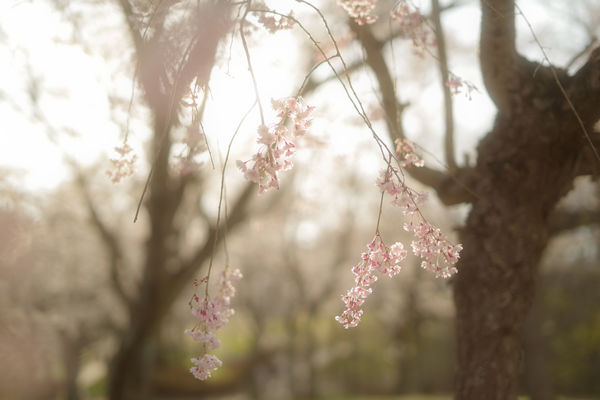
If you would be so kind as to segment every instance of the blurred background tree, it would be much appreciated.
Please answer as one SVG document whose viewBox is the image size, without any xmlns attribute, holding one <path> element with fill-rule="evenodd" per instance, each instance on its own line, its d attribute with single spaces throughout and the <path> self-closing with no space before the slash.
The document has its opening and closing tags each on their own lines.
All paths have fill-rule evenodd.
<svg viewBox="0 0 600 400">
<path fill-rule="evenodd" d="M 0 394 L 9 398 L 48 397 L 85 398 L 96 395 L 124 399 L 241 393 L 254 398 L 315 398 L 331 394 L 450 393 L 453 389 L 453 371 L 458 361 L 457 398 L 509 398 L 516 390 L 516 378 L 533 399 L 552 398 L 554 393 L 597 396 L 598 345 L 597 252 L 597 196 L 593 179 L 577 178 L 573 196 L 554 212 L 556 201 L 572 187 L 574 175 L 594 175 L 596 161 L 547 64 L 528 63 L 518 56 L 512 36 L 512 1 L 483 2 L 482 58 L 485 87 L 499 110 L 490 135 L 480 144 L 477 163 L 454 161 L 453 134 L 459 151 L 474 154 L 475 141 L 491 126 L 493 110 L 480 87 L 472 103 L 487 103 L 487 110 L 454 99 L 463 118 L 454 121 L 444 41 L 462 58 L 467 77 L 474 74 L 473 43 L 442 32 L 441 21 L 466 23 L 478 5 L 473 2 L 422 4 L 436 35 L 435 61 L 414 56 L 401 31 L 384 21 L 367 27 L 357 27 L 333 2 L 320 4 L 338 38 L 349 38 L 344 52 L 364 103 L 370 105 L 376 126 L 391 138 L 411 136 L 435 155 L 427 160 L 441 169 L 425 169 L 413 177 L 436 190 L 443 204 L 475 203 L 462 234 L 466 258 L 455 283 L 458 312 L 458 349 L 454 349 L 454 314 L 448 286 L 420 272 L 412 260 L 395 282 L 380 282 L 359 330 L 347 333 L 331 319 L 340 309 L 339 295 L 350 283 L 349 266 L 355 263 L 377 217 L 377 193 L 372 182 L 381 163 L 369 138 L 356 125 L 344 95 L 328 73 L 319 69 L 308 82 L 305 97 L 320 110 L 309 155 L 298 154 L 297 168 L 278 193 L 257 198 L 251 184 L 243 184 L 228 171 L 229 217 L 227 221 L 231 262 L 246 274 L 236 300 L 237 315 L 223 334 L 223 370 L 210 381 L 198 384 L 186 371 L 195 346 L 180 334 L 191 323 L 187 307 L 193 279 L 212 254 L 216 233 L 219 154 L 254 96 L 250 79 L 226 81 L 247 68 L 238 29 L 246 29 L 258 85 L 271 96 L 290 96 L 317 61 L 300 30 L 268 36 L 250 16 L 246 27 L 239 24 L 238 3 L 225 1 L 51 1 L 36 4 L 14 2 L 1 12 L 2 45 L 14 63 L 0 86 L 4 112 L 30 121 L 44 153 L 54 146 L 69 171 L 66 181 L 43 191 L 23 189 L 23 178 L 6 171 L 2 191 L 2 327 L 0 331 L 3 360 Z M 557 42 L 556 57 L 568 69 L 557 71 L 591 135 L 596 121 L 597 58 L 586 59 L 597 34 L 597 5 L 584 1 L 567 14 L 557 2 L 530 7 L 542 13 L 540 39 Z M 106 133 L 116 146 L 123 137 L 147 155 L 137 175 L 116 186 L 105 176 L 107 153 L 80 156 L 77 144 Z M 184 137 L 202 121 L 213 153 L 199 172 L 181 175 L 173 167 Z M 39 14 L 55 23 L 50 42 L 62 51 L 50 55 L 24 41 L 8 18 L 29 12 L 30 22 Z M 468 206 L 444 208 L 434 201 L 423 211 L 447 230 L 463 224 Z M 299 6 L 296 15 L 322 43 L 328 42 L 315 14 Z M 383 233 L 401 237 L 400 214 L 385 208 Z M 577 20 L 578 35 L 565 28 L 545 31 L 555 14 L 563 21 Z M 525 29 L 519 44 L 528 56 L 538 48 Z M 51 58 L 65 56 L 58 68 L 71 73 L 68 80 L 57 79 Z M 96 92 L 76 92 L 85 78 L 100 81 Z M 383 21 L 394 2 L 381 1 L 377 9 Z M 521 330 L 537 287 L 538 295 L 523 336 Z M 93 118 L 81 121 L 79 103 L 89 106 Z M 133 211 L 145 190 L 138 223 L 132 224 Z M 549 236 L 554 237 L 541 265 L 538 261 Z M 294 4 L 269 4 L 286 13 Z M 74 74 L 84 59 L 90 70 Z M 524 375 L 517 371 L 525 348 Z M 253 132 L 256 115 L 243 128 Z M 271 49 L 300 48 L 297 54 Z M 226 263 L 218 251 L 216 265 Z M 280 87 L 266 89 L 269 79 Z"/>
</svg>

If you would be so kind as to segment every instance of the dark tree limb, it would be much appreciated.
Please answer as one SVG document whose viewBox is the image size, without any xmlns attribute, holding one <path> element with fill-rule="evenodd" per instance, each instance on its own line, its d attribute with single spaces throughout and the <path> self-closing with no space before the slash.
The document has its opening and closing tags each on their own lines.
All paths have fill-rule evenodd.
<svg viewBox="0 0 600 400">
<path fill-rule="evenodd" d="M 515 13 L 514 0 L 481 0 L 481 7 L 482 13 L 480 43 L 480 61 L 483 80 L 488 93 L 500 112 L 510 112 L 511 92 L 516 89 L 518 72 L 517 66 L 518 62 L 518 56 L 515 45 Z"/>
<path fill-rule="evenodd" d="M 368 27 L 362 27 L 351 20 L 349 23 L 352 30 L 356 35 L 366 53 L 366 62 L 375 75 L 377 80 L 382 99 L 382 104 L 386 118 L 386 123 L 392 140 L 406 137 L 401 122 L 401 108 L 396 97 L 394 82 L 386 62 L 384 58 L 382 50 L 385 43 L 377 39 Z"/>
<path fill-rule="evenodd" d="M 336 75 L 331 75 L 316 82 L 311 76 L 302 94 L 306 94 L 315 90 L 324 84 L 337 79 Z M 343 77 L 346 75 L 356 71 L 363 67 L 367 66 L 366 60 L 362 59 L 360 59 L 350 63 L 349 64 L 345 71 L 341 71 L 339 75 Z M 389 43 L 396 39 L 403 38 L 405 33 L 400 29 L 399 29 L 392 32 L 380 41 L 385 44 Z M 466 2 L 460 1 L 455 1 L 444 6 L 440 7 L 440 12 L 459 7 L 467 3 Z"/>
<path fill-rule="evenodd" d="M 600 104 L 600 47 L 598 47 L 591 52 L 587 62 L 573 75 L 569 82 L 566 89 L 576 110 L 590 133 L 593 133 L 593 126 L 600 118 L 600 107 L 597 106 Z"/>
<path fill-rule="evenodd" d="M 178 294 L 182 288 L 192 280 L 194 275 L 204 262 L 211 256 L 216 239 L 218 245 L 225 234 L 220 226 L 218 231 L 216 226 L 211 225 L 208 230 L 207 236 L 202 246 L 187 260 L 182 262 L 180 270 L 170 277 L 168 281 L 168 296 L 173 298 Z M 226 224 L 229 233 L 236 228 L 247 217 L 247 207 L 252 195 L 255 191 L 255 184 L 248 181 L 230 211 L 227 219 L 222 225 Z"/>
<path fill-rule="evenodd" d="M 454 152 L 454 129 L 453 106 L 452 94 L 448 85 L 449 79 L 449 72 L 447 55 L 446 50 L 445 36 L 441 22 L 441 9 L 439 4 L 439 0 L 432 0 L 432 18 L 435 29 L 435 35 L 438 52 L 438 64 L 441 78 L 441 82 L 444 99 L 445 132 L 444 137 L 444 149 L 446 164 L 451 172 L 457 169 Z"/>
<path fill-rule="evenodd" d="M 390 137 L 393 141 L 400 138 L 404 138 L 401 115 L 401 107 L 397 100 L 392 77 L 382 52 L 383 42 L 377 40 L 368 26 L 359 27 L 355 22 L 350 22 L 352 28 L 357 34 L 358 39 L 365 50 L 367 64 L 375 74 L 383 100 L 383 105 L 386 116 L 386 121 Z M 470 201 L 474 195 L 469 189 L 472 170 L 465 168 L 452 171 L 448 174 L 428 167 L 406 169 L 409 175 L 421 183 L 434 189 L 443 203 L 447 205 L 457 204 Z"/>
<path fill-rule="evenodd" d="M 584 210 L 571 211 L 561 210 L 555 210 L 548 219 L 548 229 L 550 234 L 553 235 L 559 234 L 569 230 L 575 229 L 582 226 L 600 224 L 600 211 Z"/>
</svg>

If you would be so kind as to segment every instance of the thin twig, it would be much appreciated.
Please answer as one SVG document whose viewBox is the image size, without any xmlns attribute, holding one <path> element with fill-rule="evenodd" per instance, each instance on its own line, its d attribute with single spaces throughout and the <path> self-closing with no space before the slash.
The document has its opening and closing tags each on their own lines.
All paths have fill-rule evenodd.
<svg viewBox="0 0 600 400">
<path fill-rule="evenodd" d="M 233 142 L 239 131 L 243 123 L 254 107 L 258 103 L 255 101 L 239 122 L 233 135 L 228 145 L 225 160 L 223 163 L 221 174 L 220 189 L 219 200 L 217 214 L 217 220 L 215 226 L 213 246 L 210 257 L 206 280 L 205 297 L 208 298 L 208 281 L 209 281 L 217 245 L 219 236 L 219 229 L 221 218 L 221 209 L 224 201 L 225 181 L 225 173 L 230 154 L 230 152 Z M 228 258 L 227 253 L 226 256 Z"/>
<path fill-rule="evenodd" d="M 251 0 L 249 0 L 246 8 L 245 12 L 240 21 L 240 35 L 246 57 L 249 70 L 253 84 L 256 98 L 258 104 L 261 121 L 262 125 L 265 125 L 264 115 L 259 93 L 258 87 L 256 79 L 252 65 L 250 54 L 245 36 L 244 30 L 244 26 L 248 13 L 250 12 Z"/>
</svg>

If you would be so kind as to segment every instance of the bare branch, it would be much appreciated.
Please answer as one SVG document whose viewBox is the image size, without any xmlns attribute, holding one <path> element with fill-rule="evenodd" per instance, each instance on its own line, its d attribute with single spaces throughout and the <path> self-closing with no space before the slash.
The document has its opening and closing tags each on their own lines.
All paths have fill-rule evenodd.
<svg viewBox="0 0 600 400">
<path fill-rule="evenodd" d="M 358 39 L 366 53 L 366 62 L 376 76 L 382 97 L 382 104 L 386 117 L 386 121 L 388 129 L 393 140 L 399 138 L 405 137 L 401 121 L 401 108 L 396 97 L 394 82 L 382 52 L 384 42 L 378 40 L 369 28 L 365 26 L 361 27 L 353 21 L 349 22 L 351 28 L 356 34 Z"/>
<path fill-rule="evenodd" d="M 518 56 L 515 45 L 515 11 L 514 0 L 481 0 L 482 19 L 481 24 L 480 49 L 480 58 L 483 81 L 491 98 L 501 112 L 509 112 L 510 100 L 510 92 L 516 88 L 517 83 L 517 66 Z"/>
<path fill-rule="evenodd" d="M 333 80 L 337 79 L 335 75 L 330 75 L 323 79 L 316 81 L 311 78 L 305 86 L 302 94 L 306 94 L 313 91 L 324 84 Z M 367 65 L 366 60 L 361 59 L 349 64 L 345 70 L 340 73 L 340 76 L 344 76 L 353 72 Z M 394 40 L 405 36 L 403 29 L 397 29 L 384 38 L 379 41 L 386 44 Z M 440 13 L 466 4 L 464 1 L 455 1 L 444 6 L 440 7 Z M 430 17 L 424 16 L 427 20 Z"/>
<path fill-rule="evenodd" d="M 169 291 L 171 296 L 175 296 L 179 293 L 181 288 L 191 280 L 196 272 L 211 255 L 217 232 L 216 226 L 210 226 L 204 244 L 198 250 L 189 260 L 182 262 L 181 268 L 169 281 Z M 229 214 L 225 223 L 230 234 L 245 218 L 247 214 L 247 206 L 252 195 L 255 191 L 255 184 L 252 182 L 248 182 L 238 197 Z M 221 234 L 217 236 L 217 243 L 223 239 L 224 235 Z"/>
<path fill-rule="evenodd" d="M 566 88 L 570 98 L 581 119 L 581 123 L 585 125 L 588 131 L 592 131 L 593 126 L 600 118 L 600 107 L 597 106 L 600 104 L 600 46 L 592 51 L 588 60 L 575 74 L 570 80 Z M 595 147 L 594 143 L 590 143 L 591 147 Z M 593 138 L 589 137 L 590 141 Z"/>
<path fill-rule="evenodd" d="M 598 42 L 598 38 L 594 36 L 593 35 L 590 39 L 589 43 L 580 51 L 571 58 L 564 68 L 565 69 L 567 70 L 572 67 L 575 62 L 576 62 L 587 53 L 595 47 Z"/>
<path fill-rule="evenodd" d="M 438 0 L 432 0 L 432 19 L 434 24 L 438 53 L 438 62 L 441 78 L 442 89 L 444 96 L 445 124 L 444 147 L 445 157 L 446 163 L 450 171 L 454 171 L 457 167 L 454 152 L 454 133 L 453 102 L 450 88 L 447 84 L 449 81 L 449 73 L 447 56 L 446 51 L 445 34 L 444 34 L 440 16 L 441 12 L 440 6 Z"/>
<path fill-rule="evenodd" d="M 127 23 L 137 54 L 142 54 L 144 47 L 144 41 L 142 35 L 140 31 L 137 27 L 135 21 L 135 15 L 132 7 L 129 0 L 118 0 Z"/>
<path fill-rule="evenodd" d="M 600 224 L 600 211 L 581 210 L 573 211 L 559 210 L 555 210 L 551 215 L 548 222 L 548 229 L 550 234 L 554 235 L 583 226 Z"/>
<path fill-rule="evenodd" d="M 393 81 L 382 52 L 383 43 L 376 39 L 368 26 L 360 27 L 351 21 L 351 27 L 357 34 L 358 38 L 367 53 L 367 63 L 374 73 L 378 82 L 379 88 L 383 98 L 383 102 L 389 134 L 393 141 L 399 138 L 404 138 L 401 115 L 401 107 L 396 98 Z M 454 170 L 447 174 L 440 171 L 425 167 L 407 169 L 408 174 L 418 181 L 434 189 L 443 203 L 449 205 L 469 201 L 473 198 L 474 194 L 470 192 L 468 188 L 472 175 L 472 169 Z"/>
<path fill-rule="evenodd" d="M 131 306 L 131 300 L 120 277 L 119 270 L 124 265 L 124 259 L 123 252 L 120 245 L 120 241 L 115 232 L 111 231 L 102 219 L 99 214 L 90 193 L 86 179 L 82 172 L 77 170 L 77 183 L 88 209 L 92 224 L 98 233 L 109 256 L 110 261 L 109 265 L 110 271 L 110 276 L 113 288 L 120 299 L 127 308 Z"/>
</svg>

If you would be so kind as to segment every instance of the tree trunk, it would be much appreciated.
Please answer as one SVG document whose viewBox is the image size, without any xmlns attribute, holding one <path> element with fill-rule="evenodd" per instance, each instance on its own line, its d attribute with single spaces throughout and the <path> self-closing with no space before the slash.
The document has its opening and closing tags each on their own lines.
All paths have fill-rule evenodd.
<svg viewBox="0 0 600 400">
<path fill-rule="evenodd" d="M 156 114 L 152 154 L 156 154 L 146 206 L 151 226 L 151 230 L 146 246 L 146 257 L 143 276 L 135 301 L 130 308 L 130 325 L 112 362 L 109 380 L 109 399 L 114 400 L 136 400 L 151 399 L 151 373 L 154 363 L 153 339 L 163 317 L 173 300 L 168 297 L 167 290 L 168 275 L 165 266 L 172 255 L 166 244 L 172 236 L 174 215 L 180 200 L 173 190 L 173 182 L 169 177 L 169 169 L 168 156 L 171 145 L 168 133 L 170 128 L 169 117 Z"/>
<path fill-rule="evenodd" d="M 541 330 L 542 316 L 542 309 L 541 300 L 538 295 L 534 300 L 530 313 L 525 323 L 524 342 L 525 355 L 524 376 L 524 381 L 527 392 L 531 400 L 551 400 L 555 399 L 553 388 L 549 362 L 547 344 Z"/>
<path fill-rule="evenodd" d="M 510 118 L 499 115 L 493 130 L 480 144 L 474 189 L 477 195 L 461 237 L 464 249 L 454 287 L 454 294 L 457 311 L 457 354 L 456 398 L 473 400 L 516 399 L 517 384 L 523 358 L 522 343 L 522 330 L 533 299 L 537 277 L 537 266 L 548 239 L 546 224 L 548 216 L 558 201 L 571 187 L 581 146 L 576 122 L 563 105 L 560 93 L 547 99 L 547 108 L 541 110 L 523 101 L 511 109 Z"/>
<path fill-rule="evenodd" d="M 81 365 L 80 355 L 83 345 L 82 339 L 78 337 L 74 338 L 70 338 L 68 334 L 64 333 L 62 337 L 62 348 L 63 360 L 65 368 L 65 382 L 66 400 L 79 400 L 80 396 L 78 383 L 77 381 Z"/>
</svg>

